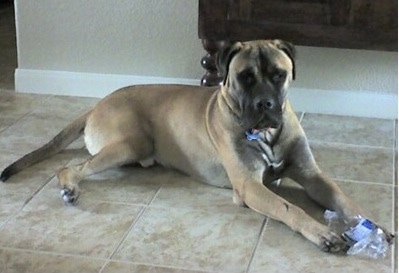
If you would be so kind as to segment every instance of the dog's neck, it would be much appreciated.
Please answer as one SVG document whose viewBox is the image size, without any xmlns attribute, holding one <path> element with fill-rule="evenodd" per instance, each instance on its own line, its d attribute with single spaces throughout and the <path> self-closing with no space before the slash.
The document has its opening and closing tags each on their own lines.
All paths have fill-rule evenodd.
<svg viewBox="0 0 399 273">
<path fill-rule="evenodd" d="M 218 100 L 219 107 L 223 107 L 227 108 L 229 113 L 233 114 L 233 115 L 238 123 L 240 118 L 241 113 L 237 111 L 239 109 L 239 105 L 237 103 L 228 93 L 228 88 L 226 84 L 225 86 L 221 86 L 219 91 Z"/>
</svg>

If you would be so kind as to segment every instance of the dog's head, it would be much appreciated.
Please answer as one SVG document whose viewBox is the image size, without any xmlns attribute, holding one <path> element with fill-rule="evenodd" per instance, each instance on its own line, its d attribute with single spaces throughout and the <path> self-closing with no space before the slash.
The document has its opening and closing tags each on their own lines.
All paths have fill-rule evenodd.
<svg viewBox="0 0 399 273">
<path fill-rule="evenodd" d="M 219 71 L 224 74 L 224 78 L 222 90 L 224 96 L 228 96 L 228 99 L 234 101 L 233 111 L 238 117 L 242 126 L 246 129 L 256 129 L 261 130 L 269 128 L 276 128 L 280 126 L 282 122 L 287 90 L 290 83 L 295 77 L 295 49 L 292 44 L 279 40 L 259 40 L 261 41 L 239 42 L 227 45 L 219 52 L 217 62 Z"/>
</svg>

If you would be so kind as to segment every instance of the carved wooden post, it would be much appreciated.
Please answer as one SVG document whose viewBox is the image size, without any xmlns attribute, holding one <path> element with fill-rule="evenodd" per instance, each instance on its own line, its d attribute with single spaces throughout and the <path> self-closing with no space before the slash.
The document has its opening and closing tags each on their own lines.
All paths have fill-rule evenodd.
<svg viewBox="0 0 399 273">
<path fill-rule="evenodd" d="M 216 62 L 216 54 L 218 50 L 222 45 L 222 42 L 213 40 L 203 39 L 202 44 L 207 53 L 201 60 L 201 63 L 202 67 L 207 71 L 204 75 L 201 80 L 201 85 L 204 86 L 214 86 L 219 85 L 223 78 L 220 74 L 217 69 Z"/>
</svg>

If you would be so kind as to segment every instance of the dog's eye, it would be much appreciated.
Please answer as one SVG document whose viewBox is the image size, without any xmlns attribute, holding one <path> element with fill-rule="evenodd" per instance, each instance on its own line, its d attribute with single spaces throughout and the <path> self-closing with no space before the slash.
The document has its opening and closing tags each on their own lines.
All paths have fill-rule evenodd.
<svg viewBox="0 0 399 273">
<path fill-rule="evenodd" d="M 285 80 L 286 76 L 287 75 L 285 71 L 276 71 L 272 77 L 272 81 L 275 83 L 279 83 Z"/>
<path fill-rule="evenodd" d="M 249 86 L 255 83 L 256 81 L 255 74 L 253 70 L 251 69 L 247 69 L 239 73 L 239 75 L 240 81 L 244 83 Z"/>
</svg>

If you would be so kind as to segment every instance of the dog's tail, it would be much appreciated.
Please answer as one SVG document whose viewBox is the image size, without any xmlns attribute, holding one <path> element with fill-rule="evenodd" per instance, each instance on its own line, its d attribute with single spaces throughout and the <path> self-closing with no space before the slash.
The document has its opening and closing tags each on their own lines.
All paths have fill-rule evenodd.
<svg viewBox="0 0 399 273">
<path fill-rule="evenodd" d="M 65 148 L 75 140 L 83 134 L 86 123 L 87 118 L 90 112 L 88 112 L 78 118 L 66 127 L 48 143 L 36 150 L 24 156 L 13 163 L 3 170 L 0 176 L 0 180 L 4 182 L 13 175 L 32 165 L 41 161 L 51 156 L 56 154 Z"/>
</svg>

